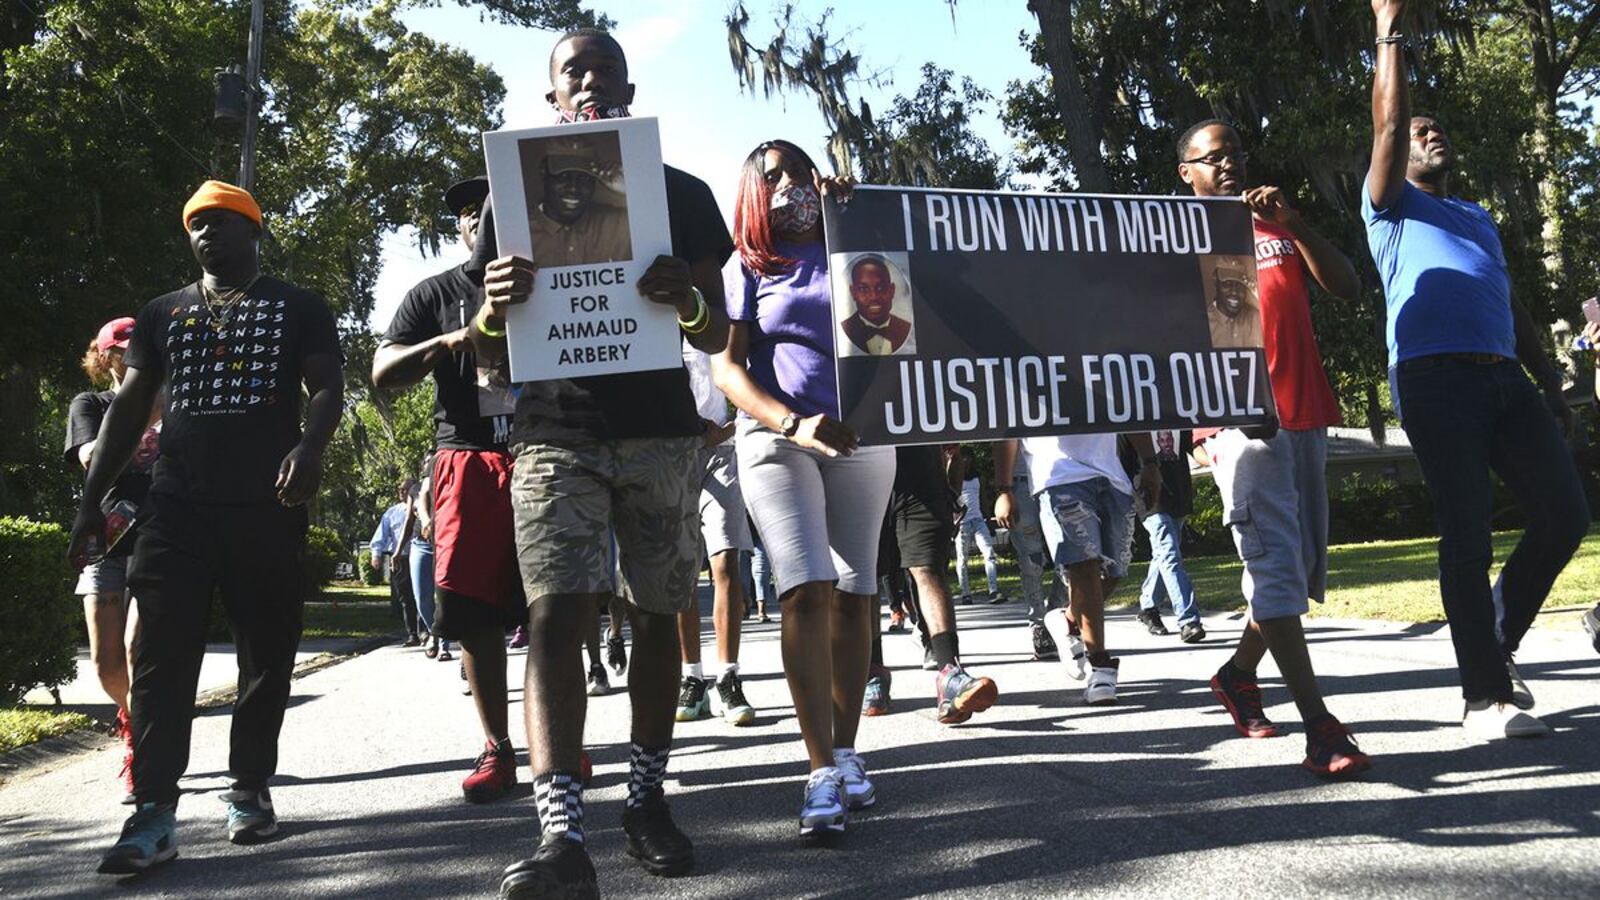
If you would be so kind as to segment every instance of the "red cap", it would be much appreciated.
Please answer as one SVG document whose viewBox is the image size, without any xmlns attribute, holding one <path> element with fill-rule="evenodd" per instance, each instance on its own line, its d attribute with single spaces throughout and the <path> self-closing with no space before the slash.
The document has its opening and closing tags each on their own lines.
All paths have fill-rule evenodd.
<svg viewBox="0 0 1600 900">
<path fill-rule="evenodd" d="M 108 351 L 113 347 L 127 348 L 134 328 L 135 320 L 129 316 L 108 321 L 99 331 L 96 340 L 96 348 L 103 353 Z"/>
</svg>

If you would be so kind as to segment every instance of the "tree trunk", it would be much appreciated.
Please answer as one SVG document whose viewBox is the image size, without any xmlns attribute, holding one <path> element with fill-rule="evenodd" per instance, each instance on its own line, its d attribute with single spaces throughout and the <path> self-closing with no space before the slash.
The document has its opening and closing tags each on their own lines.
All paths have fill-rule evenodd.
<svg viewBox="0 0 1600 900">
<path fill-rule="evenodd" d="M 1090 111 L 1088 97 L 1080 77 L 1072 30 L 1072 5 L 1070 0 L 1029 0 L 1028 7 L 1039 21 L 1047 63 L 1052 79 L 1053 91 L 1066 131 L 1069 150 L 1080 189 L 1092 192 L 1110 192 L 1113 188 L 1102 159 L 1103 130 Z"/>
</svg>

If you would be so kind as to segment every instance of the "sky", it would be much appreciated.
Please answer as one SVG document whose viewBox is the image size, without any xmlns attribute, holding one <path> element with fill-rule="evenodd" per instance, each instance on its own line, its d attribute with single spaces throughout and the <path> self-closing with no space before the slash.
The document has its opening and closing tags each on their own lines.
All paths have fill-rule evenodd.
<svg viewBox="0 0 1600 900">
<path fill-rule="evenodd" d="M 628 57 L 631 79 L 638 88 L 632 114 L 659 118 L 664 161 L 707 181 L 730 224 L 738 170 L 745 156 L 760 142 L 779 137 L 798 143 L 826 169 L 825 124 L 809 95 L 789 94 L 768 98 L 743 92 L 730 62 L 724 18 L 733 4 L 727 0 L 606 0 L 584 4 L 617 20 L 615 32 Z M 1018 36 L 1037 27 L 1023 0 L 965 0 L 952 11 L 944 0 L 880 0 L 845 4 L 795 0 L 797 20 L 812 21 L 832 5 L 830 32 L 863 57 L 863 70 L 883 74 L 885 87 L 860 91 L 874 111 L 886 110 L 895 95 L 915 92 L 925 61 L 950 69 L 1002 97 L 1008 81 L 1039 77 Z M 402 17 L 409 29 L 466 49 L 505 79 L 507 94 L 503 115 L 506 129 L 550 125 L 548 56 L 556 34 L 482 22 L 476 10 L 445 3 L 437 8 L 412 10 Z M 371 326 L 384 330 L 405 292 L 415 283 L 466 258 L 458 243 L 436 258 L 417 249 L 413 233 L 404 230 L 386 237 Z M 773 34 L 782 2 L 746 0 L 751 21 L 745 32 L 757 44 Z M 1012 147 L 993 105 L 973 126 L 1002 156 Z"/>
</svg>

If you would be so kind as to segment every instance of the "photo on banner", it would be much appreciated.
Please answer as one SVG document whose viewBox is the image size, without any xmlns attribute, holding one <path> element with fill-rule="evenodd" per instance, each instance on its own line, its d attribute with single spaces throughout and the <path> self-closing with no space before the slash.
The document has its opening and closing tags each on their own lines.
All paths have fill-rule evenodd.
<svg viewBox="0 0 1600 900">
<path fill-rule="evenodd" d="M 829 254 L 840 409 L 844 419 L 868 445 L 927 444 L 1080 433 L 1119 433 L 1263 424 L 1275 415 L 1262 340 L 1252 215 L 1237 198 L 1044 194 L 862 185 L 843 203 L 831 196 L 824 201 L 825 235 Z"/>
<path fill-rule="evenodd" d="M 538 267 L 534 292 L 527 302 L 513 306 L 507 316 L 509 381 L 518 383 L 681 367 L 679 330 L 673 308 L 643 299 L 635 285 L 657 256 L 672 252 L 658 127 L 654 118 L 630 118 L 484 133 L 484 146 L 499 251 L 532 259 Z"/>
<path fill-rule="evenodd" d="M 840 356 L 913 355 L 916 351 L 914 294 L 905 252 L 855 252 L 839 254 L 830 259 L 831 287 L 837 331 L 835 345 Z"/>
</svg>

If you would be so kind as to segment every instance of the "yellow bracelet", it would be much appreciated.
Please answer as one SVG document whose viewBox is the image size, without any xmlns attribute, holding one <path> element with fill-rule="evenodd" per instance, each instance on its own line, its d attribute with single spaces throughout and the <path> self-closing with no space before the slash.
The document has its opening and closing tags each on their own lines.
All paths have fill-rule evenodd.
<svg viewBox="0 0 1600 900">
<path fill-rule="evenodd" d="M 503 338 L 507 335 L 504 328 L 496 330 L 487 327 L 484 320 L 484 316 L 481 314 L 474 317 L 474 325 L 483 335 L 493 338 Z"/>
<path fill-rule="evenodd" d="M 687 321 L 680 318 L 678 320 L 679 327 L 687 334 L 697 334 L 705 330 L 709 322 L 709 309 L 700 290 L 696 286 L 691 286 L 691 290 L 696 302 L 696 314 Z"/>
</svg>

